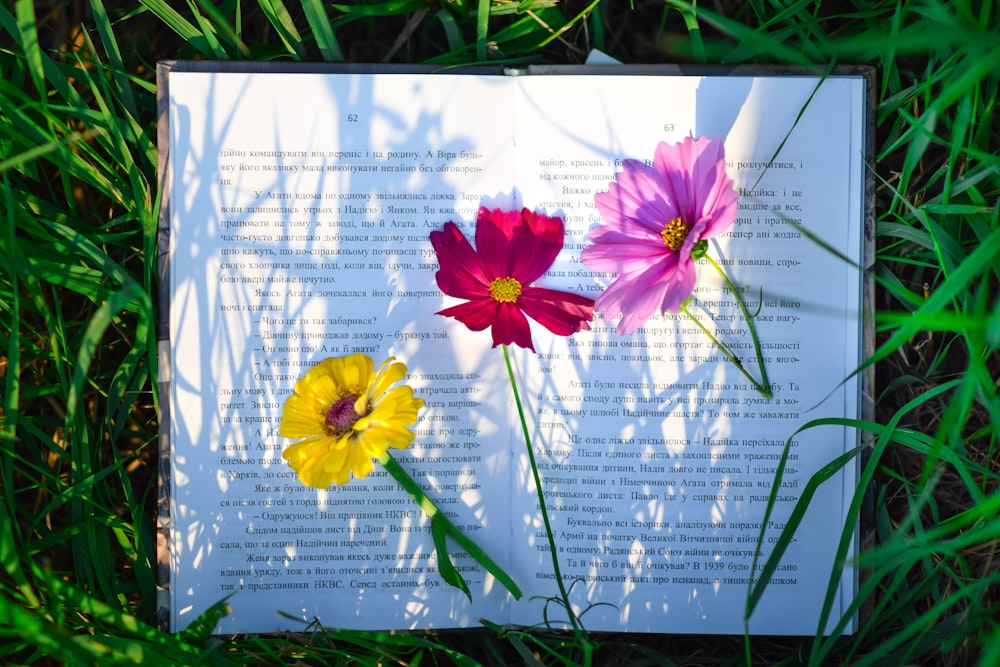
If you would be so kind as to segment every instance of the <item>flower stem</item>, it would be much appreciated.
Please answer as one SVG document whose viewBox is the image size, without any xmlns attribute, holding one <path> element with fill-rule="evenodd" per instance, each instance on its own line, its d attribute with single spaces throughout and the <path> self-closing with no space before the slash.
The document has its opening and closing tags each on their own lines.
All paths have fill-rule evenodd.
<svg viewBox="0 0 1000 667">
<path fill-rule="evenodd" d="M 577 618 L 570 604 L 567 591 L 564 584 L 559 565 L 556 546 L 546 506 L 542 484 L 535 459 L 529 432 L 517 386 L 516 380 L 510 358 L 508 347 L 502 344 L 504 357 L 526 445 L 530 466 L 532 472 L 542 518 L 549 546 L 554 573 L 562 602 L 567 612 L 574 633 L 578 634 L 582 631 L 578 624 Z"/>
<path fill-rule="evenodd" d="M 704 259 L 717 271 L 735 297 L 747 324 L 752 339 L 761 377 L 760 383 L 753 379 L 732 352 L 718 341 L 688 312 L 688 316 L 698 324 L 720 349 L 754 385 L 758 392 L 768 399 L 773 398 L 773 391 L 767 375 L 765 364 L 762 353 L 759 336 L 756 330 L 755 319 L 750 313 L 740 291 L 721 267 L 709 255 L 703 255 Z"/>
<path fill-rule="evenodd" d="M 438 528 L 446 535 L 451 538 L 492 575 L 517 599 L 521 598 L 523 593 L 511 577 L 472 540 L 463 533 L 438 507 L 413 478 L 399 464 L 388 451 L 378 460 L 393 477 L 414 499 L 420 507 L 431 519 L 433 528 Z M 453 566 L 446 551 L 438 548 L 439 570 L 447 583 L 457 586 L 469 595 L 467 586 Z M 458 577 L 458 582 L 454 581 L 453 577 Z"/>
<path fill-rule="evenodd" d="M 764 393 L 765 389 L 749 373 L 742 364 L 739 358 L 731 351 L 729 347 L 715 337 L 702 322 L 697 319 L 686 307 L 682 307 L 681 312 L 697 325 L 701 330 L 712 342 L 736 367 L 755 387 L 759 392 Z"/>
</svg>

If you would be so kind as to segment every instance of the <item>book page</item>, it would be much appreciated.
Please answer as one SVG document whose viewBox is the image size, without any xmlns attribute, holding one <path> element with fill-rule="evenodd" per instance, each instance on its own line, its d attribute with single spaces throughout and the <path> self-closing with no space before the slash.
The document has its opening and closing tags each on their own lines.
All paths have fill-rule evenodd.
<svg viewBox="0 0 1000 667">
<path fill-rule="evenodd" d="M 475 625 L 480 617 L 502 618 L 509 595 L 462 551 L 453 556 L 472 591 L 474 604 L 440 579 L 426 515 L 379 465 L 369 477 L 324 490 L 304 487 L 280 454 L 292 441 L 278 436 L 282 406 L 298 378 L 323 358 L 364 351 L 378 365 L 390 354 L 409 366 L 408 382 L 427 403 L 415 427 L 415 445 L 395 456 L 449 517 L 497 561 L 508 562 L 509 504 L 495 500 L 509 476 L 509 403 L 493 400 L 499 367 L 482 338 L 433 313 L 444 305 L 433 275 L 438 266 L 427 234 L 451 219 L 471 229 L 480 200 L 510 180 L 511 89 L 503 77 L 198 73 L 171 73 L 170 102 L 172 177 L 170 270 L 172 626 L 178 630 L 226 595 L 232 609 L 216 632 L 270 632 L 282 628 L 300 629 L 314 618 L 329 626 L 376 629 Z M 277 615 L 280 611 L 302 620 L 297 624 Z"/>
<path fill-rule="evenodd" d="M 725 138 L 731 174 L 744 191 L 736 225 L 711 251 L 736 280 L 754 310 L 764 294 L 758 323 L 777 397 L 765 403 L 690 323 L 665 316 L 623 339 L 600 317 L 590 332 L 559 339 L 532 327 L 537 353 L 514 356 L 555 523 L 560 560 L 579 608 L 600 602 L 583 617 L 589 629 L 661 632 L 741 632 L 747 573 L 778 452 L 797 427 L 814 416 L 857 416 L 857 385 L 841 382 L 858 363 L 858 282 L 853 271 L 777 220 L 775 205 L 852 257 L 861 240 L 861 102 L 855 82 L 827 81 L 767 172 L 765 170 L 817 79 L 420 75 L 221 74 L 180 72 L 170 75 L 171 185 L 170 289 L 171 587 L 172 627 L 179 630 L 225 595 L 232 609 L 216 632 L 267 632 L 311 623 L 361 629 L 468 627 L 482 619 L 536 625 L 555 586 L 501 354 L 489 337 L 433 313 L 450 304 L 433 281 L 437 262 L 427 234 L 454 220 L 471 240 L 478 205 L 525 206 L 566 217 L 565 251 L 541 284 L 596 297 L 609 280 L 578 263 L 590 227 L 600 222 L 592 201 L 628 157 L 651 158 L 656 141 L 700 134 Z M 425 400 L 413 446 L 395 456 L 461 528 L 512 574 L 526 595 L 518 604 L 459 549 L 451 554 L 472 589 L 473 603 L 440 580 L 426 516 L 378 465 L 370 477 L 324 491 L 304 487 L 280 456 L 291 441 L 277 436 L 282 406 L 299 376 L 323 358 L 357 352 L 406 362 L 413 391 Z M 840 518 L 853 476 L 825 486 L 795 545 L 750 627 L 754 632 L 813 633 Z M 797 436 L 774 522 L 781 524 L 810 473 L 854 443 L 854 434 L 829 428 Z M 699 317 L 748 357 L 746 327 L 720 281 L 702 269 L 696 291 Z"/>
<path fill-rule="evenodd" d="M 795 124 L 819 80 L 811 77 L 518 77 L 526 101 L 517 108 L 517 171 L 524 200 L 562 212 L 568 223 L 567 246 L 550 273 L 549 285 L 596 295 L 613 278 L 590 271 L 578 261 L 590 228 L 601 221 L 593 202 L 627 158 L 652 160 L 656 143 L 703 135 L 725 141 L 728 172 L 742 195 L 735 224 L 709 251 L 738 286 L 756 321 L 775 397 L 766 401 L 688 318 L 657 315 L 630 336 L 617 336 L 614 321 L 597 320 L 592 331 L 566 338 L 538 335 L 538 355 L 522 354 L 518 361 L 535 429 L 535 445 L 553 518 L 562 569 L 581 610 L 600 602 L 583 616 L 587 629 L 650 632 L 740 633 L 755 546 L 781 450 L 800 425 L 815 417 L 858 417 L 858 385 L 848 378 L 860 362 L 860 289 L 857 271 L 782 221 L 789 216 L 846 256 L 859 260 L 862 220 L 863 80 L 826 80 Z M 814 634 L 855 475 L 851 469 L 822 488 L 749 625 L 752 633 Z M 807 480 L 819 468 L 855 444 L 855 432 L 827 426 L 796 435 L 762 553 L 766 557 Z M 713 270 L 701 262 L 691 311 L 759 377 L 751 337 L 732 293 Z M 520 562 L 517 574 L 549 582 L 547 594 L 555 594 L 547 545 L 540 537 L 536 498 L 514 492 L 514 525 L 536 552 L 531 562 Z M 854 573 L 846 573 L 833 620 L 851 600 Z M 528 484 L 526 455 L 515 456 L 514 489 Z"/>
</svg>

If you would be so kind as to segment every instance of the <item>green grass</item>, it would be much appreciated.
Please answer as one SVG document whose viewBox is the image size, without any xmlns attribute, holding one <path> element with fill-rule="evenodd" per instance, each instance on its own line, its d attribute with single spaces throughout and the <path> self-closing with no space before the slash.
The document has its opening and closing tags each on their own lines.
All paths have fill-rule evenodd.
<svg viewBox="0 0 1000 667">
<path fill-rule="evenodd" d="M 450 65 L 480 62 L 577 62 L 594 46 L 626 62 L 865 64 L 877 66 L 876 215 L 877 344 L 866 364 L 876 366 L 878 395 L 874 422 L 851 422 L 868 445 L 863 477 L 875 480 L 876 542 L 859 557 L 865 576 L 857 605 L 864 621 L 858 635 L 808 639 L 663 637 L 598 636 L 594 664 L 722 664 L 993 665 L 1000 663 L 1000 454 L 998 446 L 1000 358 L 1000 123 L 996 120 L 1000 72 L 1000 10 L 991 0 L 860 0 L 838 3 L 760 0 L 709 3 L 519 0 L 397 0 L 330 4 L 314 0 L 142 1 L 117 3 L 19 0 L 0 6 L 0 581 L 0 662 L 94 664 L 308 663 L 463 664 L 575 664 L 584 653 L 565 636 L 490 628 L 463 634 L 405 636 L 331 630 L 300 636 L 209 638 L 212 619 L 174 636 L 157 630 L 155 585 L 157 216 L 155 61 L 160 58 L 422 62 Z"/>
</svg>

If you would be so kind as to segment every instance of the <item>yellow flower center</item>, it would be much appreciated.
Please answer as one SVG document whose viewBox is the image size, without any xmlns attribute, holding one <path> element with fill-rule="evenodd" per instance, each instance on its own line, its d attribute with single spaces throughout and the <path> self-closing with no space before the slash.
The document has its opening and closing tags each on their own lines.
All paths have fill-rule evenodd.
<svg viewBox="0 0 1000 667">
<path fill-rule="evenodd" d="M 331 406 L 326 415 L 325 422 L 327 430 L 330 435 L 340 435 L 350 430 L 360 417 L 355 410 L 355 403 L 359 395 L 356 394 L 345 397 L 338 400 Z"/>
<path fill-rule="evenodd" d="M 680 217 L 673 219 L 665 225 L 661 233 L 664 245 L 669 248 L 674 252 L 678 252 L 682 246 L 691 229 Z"/>
<path fill-rule="evenodd" d="M 490 296 L 500 303 L 513 303 L 517 301 L 522 292 L 522 287 L 519 281 L 511 277 L 493 279 L 489 287 Z"/>
</svg>

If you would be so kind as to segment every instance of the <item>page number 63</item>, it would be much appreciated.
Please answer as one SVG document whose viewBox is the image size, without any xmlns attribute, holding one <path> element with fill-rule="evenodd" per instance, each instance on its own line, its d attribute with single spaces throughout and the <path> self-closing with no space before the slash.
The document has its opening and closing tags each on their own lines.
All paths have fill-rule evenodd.
<svg viewBox="0 0 1000 667">
<path fill-rule="evenodd" d="M 663 127 L 663 131 L 666 132 L 673 132 L 675 129 L 675 124 L 673 123 L 665 123 Z"/>
</svg>

